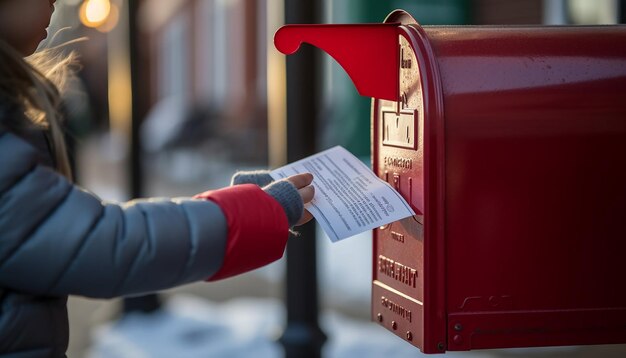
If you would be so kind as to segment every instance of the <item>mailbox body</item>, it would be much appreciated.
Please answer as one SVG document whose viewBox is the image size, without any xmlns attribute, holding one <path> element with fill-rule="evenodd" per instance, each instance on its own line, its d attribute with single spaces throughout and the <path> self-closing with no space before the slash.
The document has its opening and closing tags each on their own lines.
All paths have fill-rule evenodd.
<svg viewBox="0 0 626 358">
<path fill-rule="evenodd" d="M 421 27 L 405 12 L 395 12 L 385 21 L 399 23 L 399 101 L 372 99 L 372 165 L 377 174 L 398 189 L 420 215 L 374 230 L 373 257 L 372 319 L 427 353 L 487 348 L 612 343 L 626 343 L 626 26 L 567 27 Z"/>
<path fill-rule="evenodd" d="M 419 214 L 373 231 L 372 318 L 425 353 L 491 348 L 614 343 L 626 343 L 626 26 L 545 27 L 541 26 L 475 27 L 421 27 L 404 11 L 391 12 L 384 24 L 356 25 L 290 25 L 278 30 L 274 41 L 283 53 L 294 53 L 304 41 L 326 50 L 347 70 L 360 94 L 372 97 L 371 123 L 372 169 L 382 178 L 394 186 Z"/>
</svg>

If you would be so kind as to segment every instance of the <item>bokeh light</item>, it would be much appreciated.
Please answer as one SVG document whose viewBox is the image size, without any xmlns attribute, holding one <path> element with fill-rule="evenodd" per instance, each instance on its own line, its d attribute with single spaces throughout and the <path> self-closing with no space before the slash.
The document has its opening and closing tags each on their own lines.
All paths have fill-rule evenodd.
<svg viewBox="0 0 626 358">
<path fill-rule="evenodd" d="M 115 28 L 119 21 L 120 13 L 118 6 L 112 2 L 109 15 L 105 22 L 98 26 L 97 30 L 104 33 L 108 32 Z"/>
<path fill-rule="evenodd" d="M 94 28 L 98 27 L 102 25 L 106 22 L 109 17 L 111 13 L 112 8 L 111 4 L 109 0 L 85 0 L 81 6 L 79 12 L 79 16 L 81 21 L 85 26 Z"/>
</svg>

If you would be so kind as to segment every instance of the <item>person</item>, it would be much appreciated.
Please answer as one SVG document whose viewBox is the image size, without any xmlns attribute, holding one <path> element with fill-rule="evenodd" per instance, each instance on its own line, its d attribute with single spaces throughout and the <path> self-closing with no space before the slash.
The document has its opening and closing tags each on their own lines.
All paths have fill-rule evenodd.
<svg viewBox="0 0 626 358">
<path fill-rule="evenodd" d="M 96 298 L 106 298 L 152 292 L 196 281 L 223 279 L 264 265 L 282 257 L 291 227 L 312 219 L 302 206 L 313 198 L 312 175 L 304 174 L 273 182 L 267 173 L 242 173 L 234 177 L 234 185 L 190 198 L 137 200 L 121 204 L 104 202 L 89 192 L 73 184 L 60 128 L 58 110 L 61 102 L 58 88 L 51 79 L 63 79 L 65 66 L 73 59 L 31 55 L 45 37 L 56 0 L 0 0 L 0 357 L 64 357 L 68 342 L 67 295 L 78 295 Z"/>
</svg>

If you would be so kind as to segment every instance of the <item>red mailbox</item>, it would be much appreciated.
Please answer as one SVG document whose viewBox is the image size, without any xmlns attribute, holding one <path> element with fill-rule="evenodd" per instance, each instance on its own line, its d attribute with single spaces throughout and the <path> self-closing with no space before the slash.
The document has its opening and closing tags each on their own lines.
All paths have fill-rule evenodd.
<svg viewBox="0 0 626 358">
<path fill-rule="evenodd" d="M 406 11 L 391 12 L 383 24 L 353 25 L 287 25 L 277 32 L 274 40 L 279 51 L 293 54 L 304 41 L 325 50 L 340 63 L 352 79 L 359 93 L 372 98 L 372 167 L 379 176 L 397 188 L 419 215 L 374 230 L 372 317 L 384 327 L 427 353 L 488 348 L 615 343 L 626 343 L 626 26 L 547 27 L 543 26 L 420 26 Z"/>
</svg>

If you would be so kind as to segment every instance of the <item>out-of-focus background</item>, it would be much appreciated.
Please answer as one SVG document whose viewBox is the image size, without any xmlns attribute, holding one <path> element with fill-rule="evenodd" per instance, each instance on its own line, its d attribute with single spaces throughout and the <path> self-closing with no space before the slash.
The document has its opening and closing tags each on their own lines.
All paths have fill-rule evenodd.
<svg viewBox="0 0 626 358">
<path fill-rule="evenodd" d="M 89 39 L 69 46 L 80 53 L 83 69 L 67 95 L 68 131 L 78 183 L 106 200 L 123 201 L 139 196 L 189 196 L 208 189 L 226 186 L 234 171 L 277 167 L 286 163 L 286 68 L 284 56 L 273 49 L 273 34 L 285 21 L 285 0 L 58 0 L 51 30 L 52 35 L 44 46 L 51 46 L 85 36 Z M 164 292 L 147 300 L 153 312 L 124 314 L 124 300 L 69 299 L 71 335 L 68 357 L 279 357 L 284 355 L 277 341 L 285 329 L 285 259 L 262 269 L 220 282 L 194 284 Z M 371 237 L 369 233 L 333 245 L 318 229 L 316 249 L 321 328 L 328 337 L 322 352 L 327 357 L 412 357 L 422 355 L 417 349 L 369 321 L 371 272 Z M 382 22 L 389 12 L 399 7 L 411 13 L 421 24 L 612 24 L 626 21 L 625 0 L 325 0 L 316 2 L 318 23 L 353 23 Z M 340 144 L 369 163 L 370 139 L 370 99 L 359 96 L 344 71 L 329 56 L 318 56 L 319 87 L 310 91 L 320 107 L 312 137 L 317 151 Z M 457 357 L 625 357 L 625 345 L 597 346 L 494 350 L 447 354 Z"/>
</svg>

